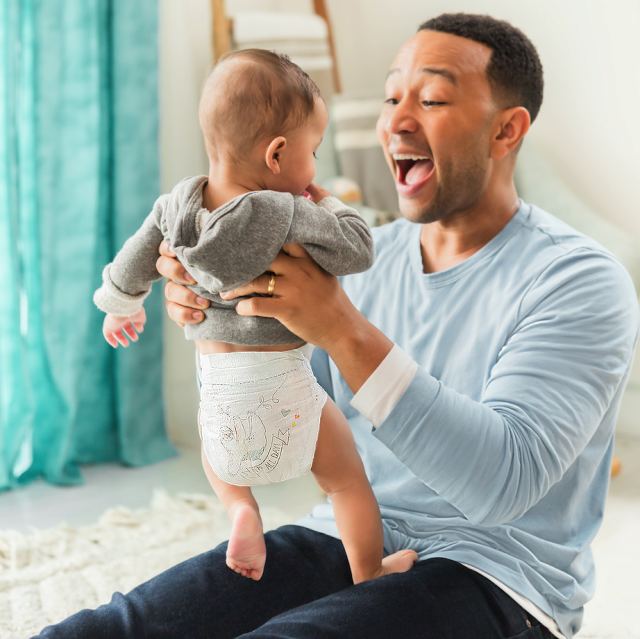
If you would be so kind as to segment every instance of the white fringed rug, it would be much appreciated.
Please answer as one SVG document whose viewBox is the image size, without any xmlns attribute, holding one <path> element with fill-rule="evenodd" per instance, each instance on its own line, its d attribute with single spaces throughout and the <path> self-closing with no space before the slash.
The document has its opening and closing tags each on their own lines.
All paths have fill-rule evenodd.
<svg viewBox="0 0 640 639">
<path fill-rule="evenodd" d="M 150 509 L 131 510 L 122 506 L 107 510 L 96 524 L 76 529 L 63 525 L 26 536 L 16 531 L 0 531 L 0 638 L 5 639 L 25 639 L 39 632 L 44 626 L 55 623 L 84 608 L 94 608 L 109 601 L 114 591 L 127 592 L 139 584 L 182 561 L 213 548 L 228 538 L 230 531 L 229 517 L 225 509 L 215 498 L 198 494 L 170 497 L 165 491 L 155 491 Z M 264 508 L 261 513 L 265 530 L 292 523 L 290 517 L 276 509 Z"/>
<path fill-rule="evenodd" d="M 213 497 L 183 494 L 173 498 L 163 491 L 156 491 L 150 509 L 132 511 L 123 507 L 108 509 L 96 524 L 78 529 L 62 525 L 26 536 L 14 531 L 0 531 L 0 638 L 5 639 L 27 639 L 47 625 L 58 621 L 84 608 L 94 608 L 109 601 L 114 591 L 126 592 L 157 574 L 184 560 L 213 548 L 228 537 L 230 526 L 228 516 L 223 506 Z M 587 607 L 583 629 L 576 637 L 580 639 L 640 639 L 640 548 L 640 522 L 637 500 L 609 499 L 603 529 L 594 543 L 598 574 L 598 595 Z M 289 517 L 280 511 L 267 508 L 261 511 L 266 531 L 291 522 Z"/>
</svg>

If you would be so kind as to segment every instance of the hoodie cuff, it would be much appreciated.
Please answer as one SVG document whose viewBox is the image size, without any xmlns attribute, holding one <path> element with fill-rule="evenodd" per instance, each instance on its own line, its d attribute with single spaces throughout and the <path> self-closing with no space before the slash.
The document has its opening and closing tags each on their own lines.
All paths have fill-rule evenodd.
<svg viewBox="0 0 640 639">
<path fill-rule="evenodd" d="M 94 293 L 93 300 L 97 307 L 104 312 L 110 314 L 123 317 L 129 317 L 138 313 L 142 308 L 144 299 L 149 295 L 151 289 L 136 295 L 130 295 L 117 288 L 111 279 L 110 274 L 111 263 L 104 268 L 102 275 L 103 281 L 103 285 Z"/>
</svg>

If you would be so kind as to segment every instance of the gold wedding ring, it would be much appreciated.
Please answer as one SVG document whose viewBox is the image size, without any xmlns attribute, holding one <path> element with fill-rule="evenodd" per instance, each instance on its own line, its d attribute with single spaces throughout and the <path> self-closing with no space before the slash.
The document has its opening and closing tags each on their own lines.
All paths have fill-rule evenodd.
<svg viewBox="0 0 640 639">
<path fill-rule="evenodd" d="M 270 274 L 267 291 L 267 295 L 271 297 L 274 295 L 275 285 L 275 274 Z"/>
</svg>

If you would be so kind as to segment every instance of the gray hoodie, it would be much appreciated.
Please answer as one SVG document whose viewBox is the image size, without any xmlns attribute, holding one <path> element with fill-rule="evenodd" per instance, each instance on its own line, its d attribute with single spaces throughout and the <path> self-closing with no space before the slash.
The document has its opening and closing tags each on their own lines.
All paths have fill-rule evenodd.
<svg viewBox="0 0 640 639">
<path fill-rule="evenodd" d="M 171 193 L 161 196 L 139 230 L 127 241 L 111 263 L 103 270 L 103 284 L 94 295 L 95 304 L 104 312 L 122 316 L 132 316 L 139 311 L 154 282 L 161 277 L 156 268 L 159 244 L 165 239 L 197 283 L 188 288 L 212 302 L 200 324 L 185 326 L 186 339 L 212 340 L 245 345 L 265 345 L 288 344 L 302 341 L 276 319 L 239 316 L 234 309 L 240 300 L 223 300 L 219 294 L 248 283 L 267 270 L 285 243 L 300 243 L 322 268 L 337 276 L 365 271 L 372 266 L 375 256 L 373 240 L 367 224 L 357 212 L 334 197 L 326 197 L 317 205 L 304 197 L 273 191 L 255 191 L 236 197 L 211 213 L 202 207 L 202 193 L 208 177 L 201 176 L 182 180 Z"/>
</svg>

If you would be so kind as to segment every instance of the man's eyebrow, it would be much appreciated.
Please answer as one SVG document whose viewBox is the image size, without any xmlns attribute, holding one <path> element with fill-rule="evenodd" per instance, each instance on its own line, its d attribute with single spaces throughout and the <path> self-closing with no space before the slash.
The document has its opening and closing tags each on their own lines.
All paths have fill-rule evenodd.
<svg viewBox="0 0 640 639">
<path fill-rule="evenodd" d="M 444 69 L 442 69 L 427 67 L 429 68 L 423 68 L 420 72 L 430 74 L 439 75 L 445 78 L 455 86 L 457 86 L 456 80 L 454 76 L 451 72 Z"/>
<path fill-rule="evenodd" d="M 427 73 L 442 76 L 450 82 L 455 86 L 457 86 L 456 80 L 453 74 L 449 70 L 428 67 L 421 69 L 421 73 Z M 388 78 L 393 74 L 400 73 L 401 69 L 397 67 L 392 69 L 388 72 L 387 77 Z"/>
</svg>

